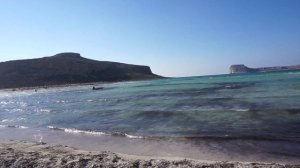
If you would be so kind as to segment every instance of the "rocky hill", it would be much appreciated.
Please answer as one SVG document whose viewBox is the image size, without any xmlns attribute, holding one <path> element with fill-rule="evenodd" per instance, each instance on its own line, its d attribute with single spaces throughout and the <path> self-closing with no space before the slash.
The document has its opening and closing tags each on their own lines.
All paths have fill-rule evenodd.
<svg viewBox="0 0 300 168">
<path fill-rule="evenodd" d="M 0 88 L 32 87 L 37 86 L 45 86 L 69 84 L 99 82 L 114 82 L 119 81 L 140 80 L 161 78 L 161 77 L 152 73 L 150 67 L 146 66 L 133 65 L 114 62 L 92 60 L 82 57 L 77 53 L 61 53 L 53 56 L 34 59 L 0 62 Z"/>
<path fill-rule="evenodd" d="M 280 66 L 268 67 L 254 68 L 250 68 L 242 64 L 238 64 L 240 65 L 231 65 L 230 68 L 230 73 L 243 73 L 260 72 L 267 72 L 278 71 L 295 70 L 300 70 L 300 65 L 286 66 Z"/>
</svg>

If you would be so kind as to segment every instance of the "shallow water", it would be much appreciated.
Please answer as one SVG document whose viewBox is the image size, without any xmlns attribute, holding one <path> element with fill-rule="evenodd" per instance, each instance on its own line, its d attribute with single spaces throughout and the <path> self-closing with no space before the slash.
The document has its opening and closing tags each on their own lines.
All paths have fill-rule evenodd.
<svg viewBox="0 0 300 168">
<path fill-rule="evenodd" d="M 113 83 L 115 84 L 103 84 L 104 90 L 93 91 L 90 86 L 83 86 L 60 88 L 42 89 L 35 92 L 31 90 L 14 92 L 10 91 L 0 91 L 0 137 L 7 137 L 39 140 L 35 135 L 41 135 L 43 141 L 55 142 L 55 138 L 61 141 L 67 137 L 75 144 L 89 139 L 96 143 L 84 146 L 105 146 L 106 138 L 119 139 L 114 143 L 109 143 L 109 146 L 116 146 L 114 150 L 121 149 L 117 144 L 136 147 L 136 142 L 151 144 L 142 154 L 151 154 L 151 149 L 159 150 L 162 146 L 180 146 L 178 150 L 168 153 L 175 156 L 183 153 L 187 156 L 199 159 L 209 159 L 222 153 L 225 159 L 242 159 L 240 155 L 244 154 L 247 161 L 247 156 L 257 155 L 261 158 L 276 158 L 299 161 L 300 155 L 300 71 L 289 71 L 283 72 L 225 75 L 196 77 L 178 78 L 148 81 Z M 131 151 L 124 148 L 117 152 L 126 152 Z M 28 132 L 24 135 L 20 136 L 20 132 Z M 74 134 L 79 141 L 74 140 Z M 190 148 L 194 150 L 182 151 Z M 158 154 L 152 151 L 153 155 Z"/>
</svg>

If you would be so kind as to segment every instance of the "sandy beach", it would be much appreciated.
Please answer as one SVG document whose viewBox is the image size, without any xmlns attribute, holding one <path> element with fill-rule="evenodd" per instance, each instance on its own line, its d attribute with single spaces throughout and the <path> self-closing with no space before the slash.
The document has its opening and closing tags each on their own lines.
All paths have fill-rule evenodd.
<svg viewBox="0 0 300 168">
<path fill-rule="evenodd" d="M 228 162 L 226 161 L 218 162 L 199 160 L 193 160 L 181 158 L 169 157 L 163 158 L 165 157 L 160 158 L 141 156 L 137 156 L 115 153 L 107 151 L 95 152 L 80 150 L 71 147 L 60 145 L 53 145 L 42 143 L 36 143 L 23 141 L 9 140 L 0 140 L 0 166 L 3 167 L 155 167 L 159 168 L 172 167 L 180 167 L 184 168 L 197 167 L 216 167 L 220 168 L 243 167 L 264 167 L 281 168 L 286 167 L 293 168 L 300 167 L 300 164 L 296 165 L 288 165 L 272 163 L 259 163 L 237 162 Z"/>
</svg>

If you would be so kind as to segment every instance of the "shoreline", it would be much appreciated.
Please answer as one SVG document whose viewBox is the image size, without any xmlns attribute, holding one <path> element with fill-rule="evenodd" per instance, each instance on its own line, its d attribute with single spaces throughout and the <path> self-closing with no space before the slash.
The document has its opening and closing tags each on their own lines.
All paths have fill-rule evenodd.
<svg viewBox="0 0 300 168">
<path fill-rule="evenodd" d="M 264 163 L 293 164 L 300 164 L 299 156 L 296 149 L 294 152 L 287 150 L 291 147 L 298 148 L 299 143 L 291 143 L 287 144 L 279 142 L 242 140 L 229 140 L 224 141 L 214 140 L 208 140 L 192 141 L 180 139 L 147 139 L 124 136 L 115 136 L 100 134 L 94 134 L 84 133 L 76 131 L 72 132 L 66 131 L 59 131 L 46 128 L 36 128 L 16 126 L 17 127 L 0 127 L 0 139 L 8 139 L 38 143 L 45 143 L 53 145 L 67 145 L 85 151 L 111 151 L 117 153 L 121 153 L 136 156 L 146 156 L 152 158 L 162 158 L 166 157 L 175 158 L 188 158 L 192 160 L 206 160 L 215 162 L 220 161 L 242 162 L 253 163 Z M 280 148 L 280 150 L 274 151 L 274 147 Z"/>
<path fill-rule="evenodd" d="M 93 86 L 97 85 L 110 84 L 126 82 L 132 82 L 145 81 L 154 80 L 167 79 L 172 77 L 159 77 L 161 78 L 147 79 L 141 79 L 121 81 L 107 82 L 101 81 L 97 82 L 79 83 L 61 84 L 53 85 L 35 86 L 18 87 L 6 88 L 0 88 L 0 91 L 22 91 L 31 90 L 48 89 L 63 88 L 67 87 L 71 87 L 88 86 Z"/>
<path fill-rule="evenodd" d="M 21 91 L 32 90 L 49 89 L 61 88 L 70 87 L 88 86 L 89 86 L 104 84 L 108 84 L 113 83 L 115 82 L 96 82 L 94 83 L 79 83 L 69 84 L 53 85 L 37 86 L 24 87 L 8 88 L 1 88 L 0 91 Z"/>
<path fill-rule="evenodd" d="M 79 150 L 75 148 L 63 145 L 54 145 L 42 143 L 37 143 L 25 141 L 11 140 L 0 140 L 0 167 L 12 167 L 10 166 L 18 167 L 162 167 L 160 168 L 169 167 L 222 167 L 226 168 L 237 167 L 264 167 L 281 168 L 285 167 L 294 168 L 299 168 L 300 164 L 283 164 L 273 163 L 251 162 L 221 161 L 216 161 L 198 160 L 175 157 L 157 157 L 129 155 L 107 151 L 93 151 Z"/>
</svg>

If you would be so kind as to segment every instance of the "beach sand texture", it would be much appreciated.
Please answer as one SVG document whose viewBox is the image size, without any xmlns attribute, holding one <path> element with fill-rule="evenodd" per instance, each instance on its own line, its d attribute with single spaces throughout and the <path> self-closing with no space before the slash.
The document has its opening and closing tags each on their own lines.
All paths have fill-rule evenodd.
<svg viewBox="0 0 300 168">
<path fill-rule="evenodd" d="M 262 167 L 282 168 L 286 167 L 291 168 L 299 168 L 300 165 L 286 165 L 271 163 L 257 163 L 235 162 L 218 162 L 195 160 L 189 160 L 181 158 L 157 158 L 141 156 L 135 156 L 122 154 L 118 154 L 106 151 L 102 152 L 92 152 L 80 150 L 71 147 L 59 145 L 53 146 L 46 144 L 28 142 L 11 140 L 0 140 L 0 167 L 76 167 L 137 167 L 146 168 L 150 167 L 161 168 L 173 167 L 188 168 L 192 167 L 195 168 L 219 168 L 248 167 L 250 168 L 255 167 L 259 168 Z"/>
</svg>

